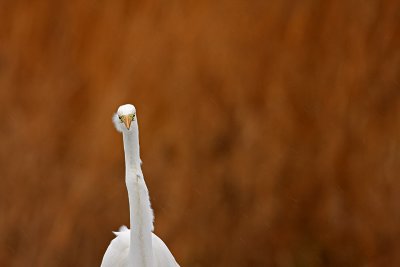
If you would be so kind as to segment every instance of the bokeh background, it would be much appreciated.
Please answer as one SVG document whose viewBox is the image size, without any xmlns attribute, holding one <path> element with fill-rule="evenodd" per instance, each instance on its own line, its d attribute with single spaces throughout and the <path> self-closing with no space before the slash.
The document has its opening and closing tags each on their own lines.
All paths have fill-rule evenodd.
<svg viewBox="0 0 400 267">
<path fill-rule="evenodd" d="M 138 109 L 143 167 L 156 217 L 155 232 L 166 242 L 181 266 L 400 266 L 400 2 L 395 0 L 339 1 L 335 0 L 269 1 L 131 1 L 59 0 L 15 1 L 0 0 L 0 266 L 99 266 L 104 252 L 113 236 L 111 232 L 123 224 L 129 224 L 128 203 L 124 179 L 122 139 L 113 126 L 110 118 L 120 104 L 133 103 Z"/>
</svg>

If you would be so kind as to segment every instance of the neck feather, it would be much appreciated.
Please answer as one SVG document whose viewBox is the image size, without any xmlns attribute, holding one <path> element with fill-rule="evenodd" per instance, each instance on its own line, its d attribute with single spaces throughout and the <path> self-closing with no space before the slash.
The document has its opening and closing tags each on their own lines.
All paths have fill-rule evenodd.
<svg viewBox="0 0 400 267">
<path fill-rule="evenodd" d="M 140 153 L 139 138 L 138 129 L 137 125 L 133 125 L 132 129 L 131 130 L 127 132 L 123 132 L 123 142 L 124 144 L 125 158 L 126 174 L 130 174 L 130 175 L 136 172 L 141 169 L 140 162 Z"/>
<path fill-rule="evenodd" d="M 140 159 L 138 129 L 136 123 L 129 132 L 123 132 L 126 170 L 126 184 L 128 192 L 130 213 L 130 224 L 131 228 L 130 235 L 130 247 L 129 258 L 130 266 L 134 266 L 153 267 L 152 237 L 153 223 L 153 213 L 151 208 L 149 196 L 142 172 Z"/>
</svg>

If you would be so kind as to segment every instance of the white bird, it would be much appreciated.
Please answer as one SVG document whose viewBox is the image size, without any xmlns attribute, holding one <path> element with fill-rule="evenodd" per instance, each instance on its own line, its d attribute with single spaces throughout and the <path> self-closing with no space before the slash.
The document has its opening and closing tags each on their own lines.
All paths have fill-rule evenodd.
<svg viewBox="0 0 400 267">
<path fill-rule="evenodd" d="M 151 208 L 148 190 L 146 186 L 141 168 L 141 164 L 139 148 L 139 141 L 138 126 L 135 107 L 130 104 L 119 106 L 117 113 L 113 117 L 113 121 L 117 130 L 122 132 L 125 156 L 125 177 L 129 200 L 131 230 L 124 226 L 119 229 L 119 232 L 115 232 L 116 237 L 112 240 L 105 253 L 100 267 L 162 267 L 179 266 L 168 248 L 162 240 L 153 233 L 154 228 L 153 223 L 154 216 Z"/>
</svg>

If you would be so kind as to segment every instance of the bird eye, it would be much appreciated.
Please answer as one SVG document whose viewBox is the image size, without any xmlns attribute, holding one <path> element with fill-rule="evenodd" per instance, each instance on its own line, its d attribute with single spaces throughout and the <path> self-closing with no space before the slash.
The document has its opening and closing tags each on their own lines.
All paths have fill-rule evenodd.
<svg viewBox="0 0 400 267">
<path fill-rule="evenodd" d="M 135 116 L 135 114 L 131 114 L 130 116 L 131 120 L 134 120 Z"/>
<path fill-rule="evenodd" d="M 123 123 L 123 116 L 118 116 L 121 123 Z"/>
</svg>

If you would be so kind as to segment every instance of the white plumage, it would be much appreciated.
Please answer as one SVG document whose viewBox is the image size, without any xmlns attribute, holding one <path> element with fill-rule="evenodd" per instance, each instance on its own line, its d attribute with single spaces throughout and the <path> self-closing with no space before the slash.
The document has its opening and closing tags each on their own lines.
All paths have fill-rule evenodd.
<svg viewBox="0 0 400 267">
<path fill-rule="evenodd" d="M 104 256 L 103 261 L 101 266 L 128 267 L 129 248 L 130 238 L 130 230 L 126 227 L 121 227 L 119 232 L 114 232 L 117 236 L 111 242 Z M 153 233 L 152 237 L 153 255 L 155 266 L 179 266 L 176 262 L 173 256 L 166 245 L 158 236 Z"/>
<path fill-rule="evenodd" d="M 124 226 L 121 227 L 118 232 L 113 232 L 117 235 L 111 242 L 106 251 L 100 267 L 174 267 L 179 266 L 168 248 L 162 240 L 153 233 L 153 212 L 150 205 L 148 190 L 146 186 L 141 168 L 141 163 L 139 149 L 139 141 L 138 126 L 136 116 L 136 108 L 132 105 L 128 104 L 120 106 L 113 118 L 114 123 L 118 131 L 122 132 L 124 143 L 126 174 L 125 178 L 128 192 L 129 201 L 131 230 Z"/>
</svg>

